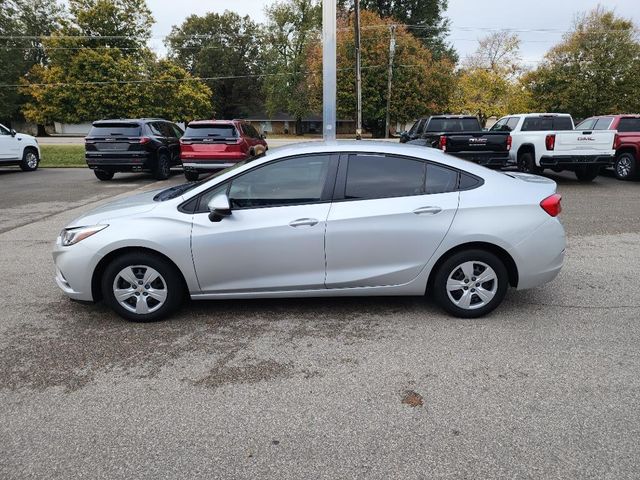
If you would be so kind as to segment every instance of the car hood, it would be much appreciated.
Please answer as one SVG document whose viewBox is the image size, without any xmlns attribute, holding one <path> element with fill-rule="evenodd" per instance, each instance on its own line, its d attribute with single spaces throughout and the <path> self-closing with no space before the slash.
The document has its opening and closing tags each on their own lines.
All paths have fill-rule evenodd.
<svg viewBox="0 0 640 480">
<path fill-rule="evenodd" d="M 152 200 L 158 193 L 165 189 L 157 189 L 152 191 L 142 193 L 124 198 L 108 203 L 90 211 L 72 221 L 66 228 L 94 225 L 102 223 L 106 223 L 111 219 L 139 214 L 147 212 L 158 206 L 159 202 Z"/>
<path fill-rule="evenodd" d="M 20 133 L 16 133 L 15 138 L 20 139 L 26 140 L 30 140 L 35 141 L 35 137 L 34 137 L 30 135 Z"/>
</svg>

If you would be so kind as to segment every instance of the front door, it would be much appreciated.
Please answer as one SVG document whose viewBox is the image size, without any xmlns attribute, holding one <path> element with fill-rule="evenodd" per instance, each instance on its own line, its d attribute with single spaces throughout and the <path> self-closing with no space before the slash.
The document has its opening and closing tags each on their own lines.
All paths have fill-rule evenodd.
<svg viewBox="0 0 640 480">
<path fill-rule="evenodd" d="M 209 221 L 207 212 L 194 214 L 192 237 L 192 253 L 198 279 L 203 293 L 313 289 L 324 288 L 325 268 L 324 235 L 338 159 L 329 155 L 308 155 L 288 158 L 259 166 L 204 194 L 200 201 L 200 212 L 214 196 L 227 192 L 232 210 L 231 215 L 216 223 Z"/>
<path fill-rule="evenodd" d="M 11 135 L 11 131 L 2 125 L 0 125 L 0 160 L 13 160 L 19 159 L 20 153 L 20 143 L 16 137 Z"/>
<path fill-rule="evenodd" d="M 409 282 L 417 277 L 444 238 L 457 211 L 459 194 L 457 190 L 458 172 L 449 168 L 415 159 L 374 154 L 354 154 L 342 159 L 336 188 L 337 196 L 327 220 L 326 247 L 327 266 L 326 281 L 327 288 L 337 288 L 402 285 Z"/>
</svg>

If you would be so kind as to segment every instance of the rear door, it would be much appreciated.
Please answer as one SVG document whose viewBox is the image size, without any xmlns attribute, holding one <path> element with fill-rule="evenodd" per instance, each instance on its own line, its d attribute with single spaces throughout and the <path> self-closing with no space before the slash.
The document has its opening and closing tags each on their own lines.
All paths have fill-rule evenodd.
<svg viewBox="0 0 640 480">
<path fill-rule="evenodd" d="M 398 285 L 410 282 L 419 274 L 444 238 L 457 211 L 459 194 L 457 190 L 458 172 L 440 165 L 413 158 L 366 153 L 341 156 L 335 196 L 327 221 L 326 234 L 326 288 L 337 288 Z"/>
</svg>

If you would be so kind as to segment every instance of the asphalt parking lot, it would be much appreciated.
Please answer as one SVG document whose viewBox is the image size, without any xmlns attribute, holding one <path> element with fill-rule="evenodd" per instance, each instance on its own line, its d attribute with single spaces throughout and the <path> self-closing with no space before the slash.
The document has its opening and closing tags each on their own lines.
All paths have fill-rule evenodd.
<svg viewBox="0 0 640 480">
<path fill-rule="evenodd" d="M 555 282 L 532 291 L 510 292 L 503 306 L 485 319 L 463 320 L 448 317 L 422 298 L 380 298 L 202 302 L 189 304 L 172 320 L 154 324 L 128 324 L 101 305 L 89 306 L 70 302 L 54 284 L 50 247 L 60 229 L 79 213 L 126 191 L 162 187 L 144 175 L 120 175 L 111 183 L 98 182 L 87 169 L 45 170 L 29 173 L 7 169 L 0 172 L 0 296 L 0 478 L 405 478 L 638 478 L 640 474 L 640 276 L 640 184 L 600 176 L 593 184 L 579 185 L 570 174 L 553 175 L 564 198 L 562 219 L 568 234 L 567 262 Z M 175 175 L 168 183 L 183 182 L 182 175 Z"/>
</svg>

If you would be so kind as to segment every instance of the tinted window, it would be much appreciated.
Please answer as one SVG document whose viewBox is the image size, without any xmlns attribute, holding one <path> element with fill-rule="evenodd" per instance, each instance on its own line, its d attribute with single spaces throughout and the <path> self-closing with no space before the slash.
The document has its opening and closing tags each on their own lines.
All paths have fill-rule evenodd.
<svg viewBox="0 0 640 480">
<path fill-rule="evenodd" d="M 89 135 L 91 137 L 106 137 L 113 136 L 136 137 L 141 136 L 140 127 L 138 124 L 124 123 L 102 123 L 98 125 L 93 125 Z"/>
<path fill-rule="evenodd" d="M 583 121 L 576 126 L 576 130 L 591 130 L 593 129 L 597 119 L 591 118 Z"/>
<path fill-rule="evenodd" d="M 183 131 L 178 125 L 174 124 L 170 124 L 171 127 L 175 133 L 175 136 L 179 138 L 183 136 L 184 132 Z"/>
<path fill-rule="evenodd" d="M 566 117 L 554 117 L 552 122 L 553 130 L 560 131 L 573 130 L 573 126 L 572 121 L 570 117 Z"/>
<path fill-rule="evenodd" d="M 149 128 L 151 132 L 154 136 L 162 137 L 165 135 L 162 131 L 162 124 L 159 122 L 148 123 Z"/>
<path fill-rule="evenodd" d="M 430 194 L 434 194 L 457 191 L 458 175 L 457 171 L 444 167 L 433 164 L 427 164 L 426 183 L 425 193 Z"/>
<path fill-rule="evenodd" d="M 618 127 L 618 132 L 640 132 L 640 118 L 621 118 Z"/>
<path fill-rule="evenodd" d="M 294 158 L 266 165 L 251 171 L 233 180 L 228 193 L 232 208 L 243 208 L 280 206 L 309 203 L 321 201 L 331 160 L 329 156 L 316 155 Z"/>
<path fill-rule="evenodd" d="M 351 155 L 349 158 L 345 191 L 345 199 L 368 199 L 417 195 L 424 193 L 425 163 L 420 161 L 381 155 L 366 155 Z"/>
<path fill-rule="evenodd" d="M 164 137 L 166 137 L 171 138 L 176 136 L 174 131 L 170 124 L 166 122 L 162 122 L 161 124 L 160 122 L 160 130 L 162 133 Z"/>
<path fill-rule="evenodd" d="M 504 118 L 499 120 L 492 126 L 490 130 L 493 131 L 504 131 L 507 127 L 506 123 L 508 118 Z"/>
<path fill-rule="evenodd" d="M 609 129 L 613 119 L 612 117 L 602 117 L 596 121 L 594 128 L 596 130 L 607 130 Z"/>
<path fill-rule="evenodd" d="M 474 131 L 482 130 L 479 121 L 475 118 L 434 118 L 427 124 L 427 132 L 451 132 Z"/>
<path fill-rule="evenodd" d="M 509 117 L 507 120 L 507 126 L 509 130 L 509 131 L 513 131 L 516 127 L 519 121 L 519 117 Z"/>
<path fill-rule="evenodd" d="M 204 124 L 202 125 L 188 125 L 184 135 L 186 137 L 212 137 L 233 138 L 238 136 L 235 126 L 231 124 L 219 125 Z"/>
<path fill-rule="evenodd" d="M 10 135 L 10 130 L 5 127 L 2 125 L 0 125 L 0 135 Z"/>
<path fill-rule="evenodd" d="M 459 190 L 467 190 L 472 189 L 480 185 L 481 185 L 482 181 L 478 178 L 466 173 L 461 173 L 460 176 L 459 187 L 458 185 Z"/>
<path fill-rule="evenodd" d="M 252 125 L 248 124 L 244 124 L 243 127 L 247 135 L 252 138 L 259 138 L 259 135 L 257 131 Z"/>
<path fill-rule="evenodd" d="M 541 131 L 564 130 L 573 130 L 573 126 L 570 117 L 553 117 L 549 116 L 547 117 L 529 117 L 525 119 L 522 127 L 522 131 Z"/>
</svg>

